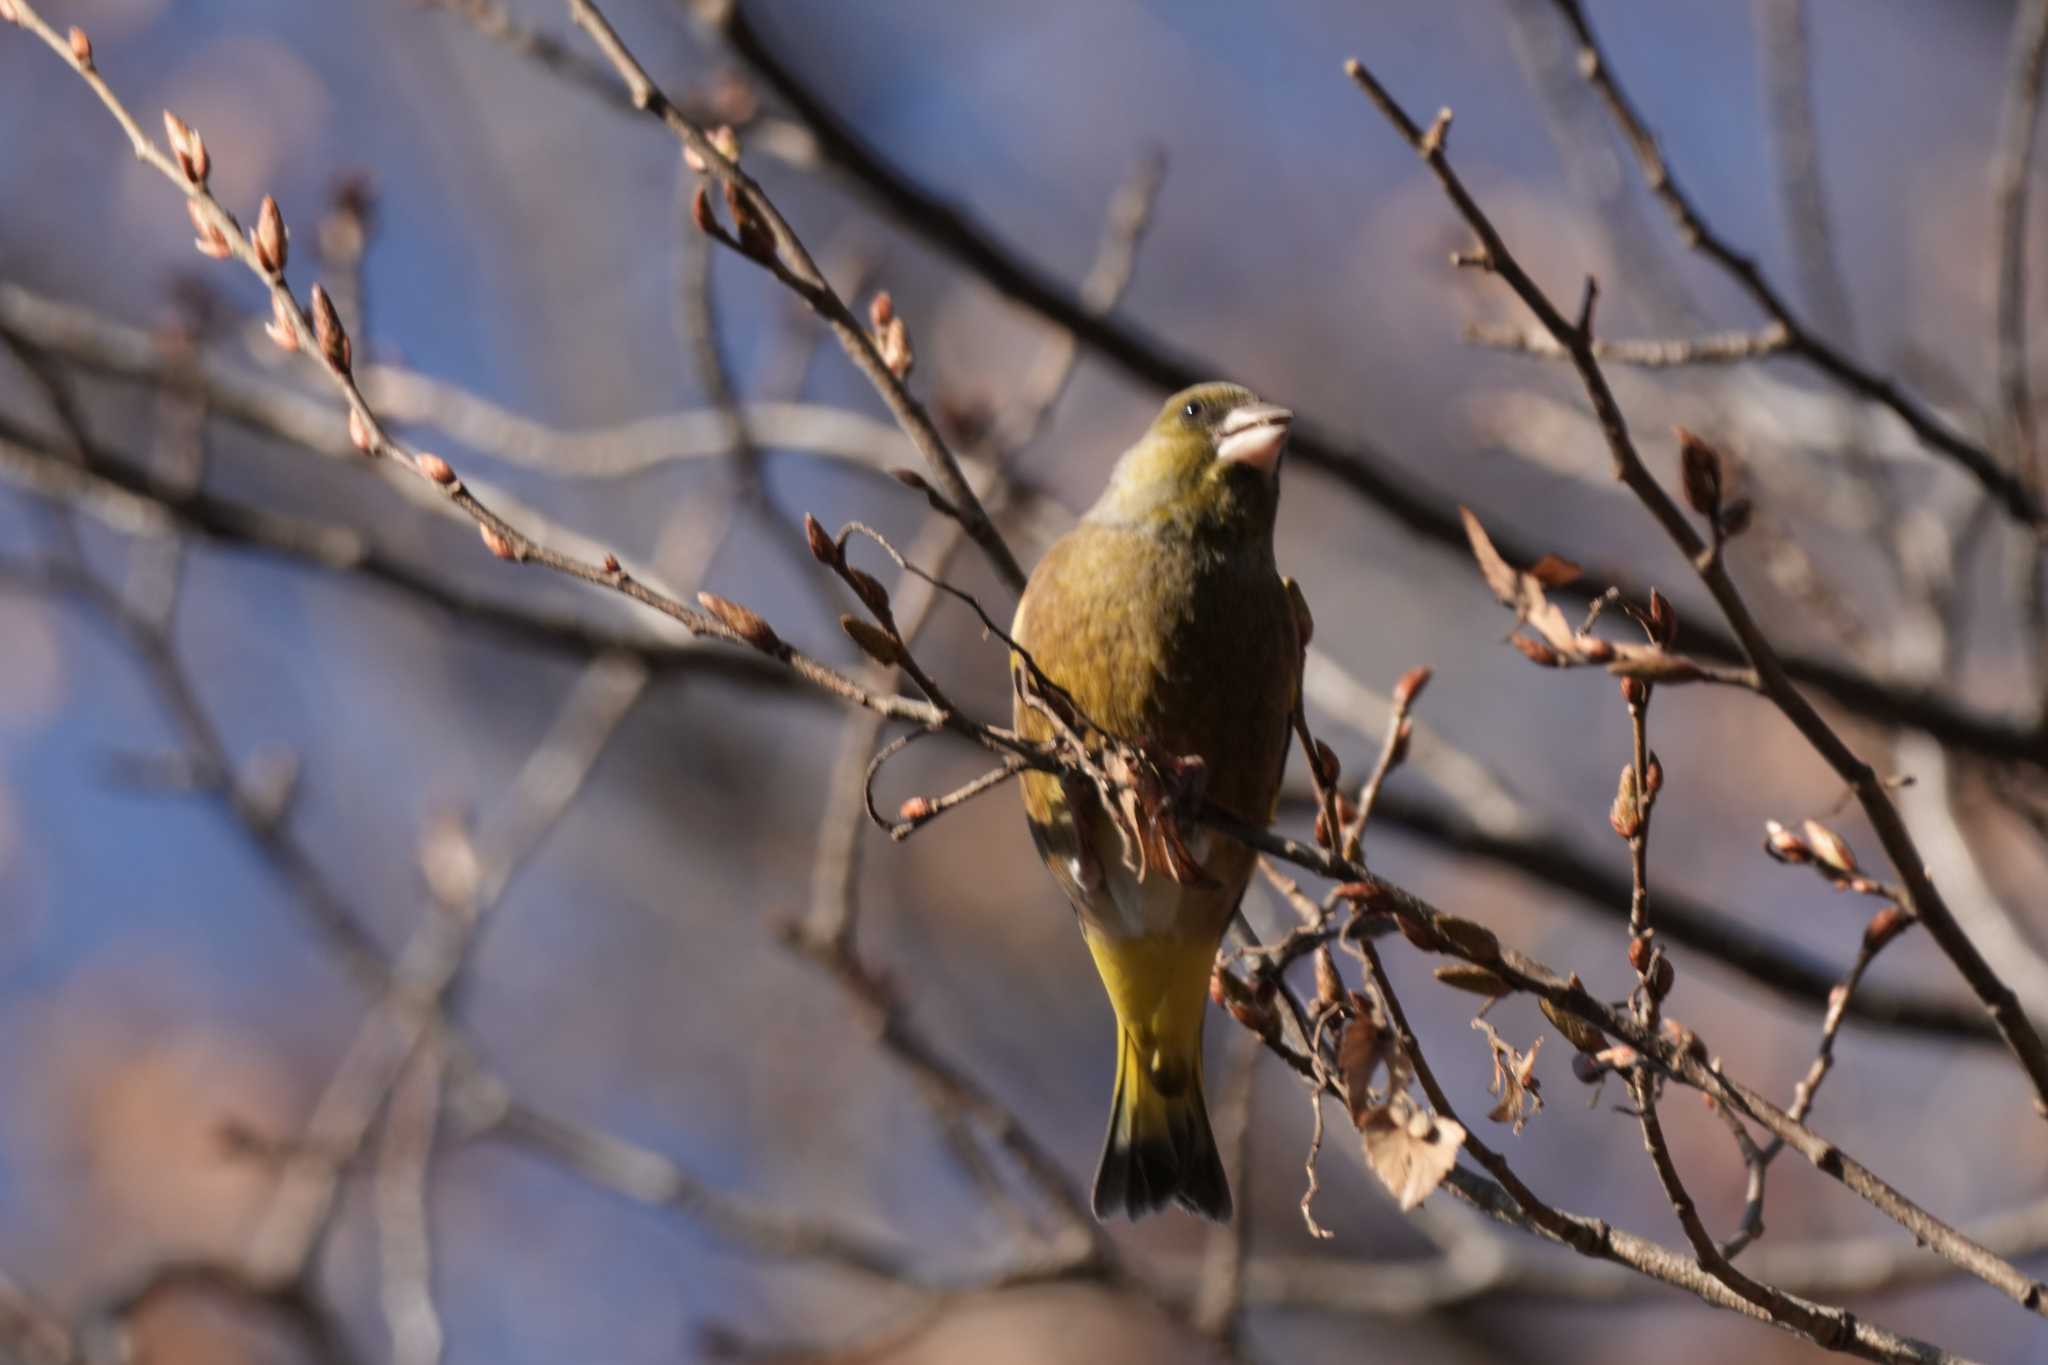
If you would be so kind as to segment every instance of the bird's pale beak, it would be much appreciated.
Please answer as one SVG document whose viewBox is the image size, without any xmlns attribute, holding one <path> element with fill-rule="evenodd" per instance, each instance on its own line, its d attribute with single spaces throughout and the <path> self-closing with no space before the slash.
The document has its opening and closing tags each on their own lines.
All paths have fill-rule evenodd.
<svg viewBox="0 0 2048 1365">
<path fill-rule="evenodd" d="M 1239 406 L 1230 412 L 1218 430 L 1218 458 L 1244 463 L 1270 475 L 1276 467 L 1287 437 L 1292 416 L 1289 410 L 1274 404 L 1255 403 Z"/>
</svg>

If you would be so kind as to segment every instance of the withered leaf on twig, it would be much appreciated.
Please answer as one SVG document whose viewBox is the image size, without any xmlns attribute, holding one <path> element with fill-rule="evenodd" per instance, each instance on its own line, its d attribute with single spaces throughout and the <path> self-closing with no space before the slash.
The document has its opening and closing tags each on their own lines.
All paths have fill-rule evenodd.
<svg viewBox="0 0 2048 1365">
<path fill-rule="evenodd" d="M 1398 1095 L 1367 1113 L 1360 1125 L 1365 1159 L 1405 1213 L 1434 1191 L 1454 1166 L 1467 1133 L 1458 1122 L 1431 1114 L 1402 1095 Z"/>
<path fill-rule="evenodd" d="M 1543 1107 L 1539 1084 L 1533 1074 L 1533 1065 L 1542 1040 L 1539 1036 L 1526 1053 L 1518 1053 L 1486 1020 L 1474 1018 L 1471 1025 L 1485 1033 L 1492 1052 L 1493 1076 L 1488 1090 L 1500 1101 L 1488 1115 L 1495 1122 L 1511 1122 L 1515 1133 L 1519 1135 L 1528 1119 Z"/>
<path fill-rule="evenodd" d="M 1368 1098 L 1373 1075 L 1388 1058 L 1393 1038 L 1378 1017 L 1373 1003 L 1365 996 L 1354 993 L 1350 996 L 1351 1010 L 1341 1038 L 1338 1054 L 1339 1072 L 1345 1086 L 1354 1125 L 1362 1127 L 1373 1106 Z"/>
</svg>

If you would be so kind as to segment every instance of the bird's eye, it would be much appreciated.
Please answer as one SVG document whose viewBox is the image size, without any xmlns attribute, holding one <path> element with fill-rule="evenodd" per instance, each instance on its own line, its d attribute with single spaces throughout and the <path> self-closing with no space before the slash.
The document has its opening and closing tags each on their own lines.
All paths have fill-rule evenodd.
<svg viewBox="0 0 2048 1365">
<path fill-rule="evenodd" d="M 1203 405 L 1198 401 L 1189 401 L 1184 406 L 1182 410 L 1184 417 L 1191 419 L 1198 419 L 1203 414 Z"/>
</svg>

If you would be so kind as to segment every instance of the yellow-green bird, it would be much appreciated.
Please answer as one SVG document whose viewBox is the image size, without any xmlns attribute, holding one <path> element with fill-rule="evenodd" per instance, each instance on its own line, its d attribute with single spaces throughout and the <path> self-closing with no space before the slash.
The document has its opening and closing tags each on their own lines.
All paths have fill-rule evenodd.
<svg viewBox="0 0 2048 1365">
<path fill-rule="evenodd" d="M 1286 758 L 1301 652 L 1288 588 L 1277 571 L 1273 541 L 1281 456 L 1292 414 L 1235 385 L 1211 382 L 1177 393 L 1115 467 L 1106 490 L 1077 526 L 1050 549 L 1029 580 L 1012 626 L 1015 641 L 1096 727 L 1161 757 L 1201 759 L 1204 796 L 1249 825 L 1270 822 Z M 1072 905 L 1117 1017 L 1119 1033 L 1114 1100 L 1093 1200 L 1095 1215 L 1141 1217 L 1173 1201 L 1221 1222 L 1231 1217 L 1231 1195 L 1205 1110 L 1201 1074 L 1203 1023 L 1215 953 L 1255 863 L 1252 849 L 1203 828 L 1186 829 L 1186 846 L 1207 878 L 1129 866 L 1116 828 L 1089 784 L 1033 771 L 1021 783 L 1034 842 Z M 1015 723 L 1028 738 L 1047 739 L 1053 724 L 1020 694 Z"/>
</svg>

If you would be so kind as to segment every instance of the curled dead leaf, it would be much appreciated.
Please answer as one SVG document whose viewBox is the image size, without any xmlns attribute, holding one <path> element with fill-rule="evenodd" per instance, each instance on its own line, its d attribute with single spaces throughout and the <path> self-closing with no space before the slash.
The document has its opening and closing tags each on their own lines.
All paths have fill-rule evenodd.
<svg viewBox="0 0 2048 1365">
<path fill-rule="evenodd" d="M 1512 1122 L 1514 1134 L 1519 1135 L 1529 1118 L 1541 1109 L 1543 1103 L 1538 1082 L 1533 1074 L 1534 1062 L 1542 1040 L 1539 1036 L 1526 1053 L 1519 1052 L 1501 1038 L 1496 1030 L 1484 1019 L 1474 1019 L 1471 1026 L 1485 1033 L 1492 1053 L 1493 1075 L 1489 1090 L 1499 1101 L 1488 1117 L 1494 1122 Z"/>
<path fill-rule="evenodd" d="M 1416 1106 L 1404 1096 L 1397 1095 L 1386 1104 L 1375 1107 L 1362 1118 L 1360 1128 L 1366 1161 L 1404 1212 L 1412 1210 L 1440 1185 L 1453 1167 L 1467 1134 L 1461 1125 Z"/>
</svg>

